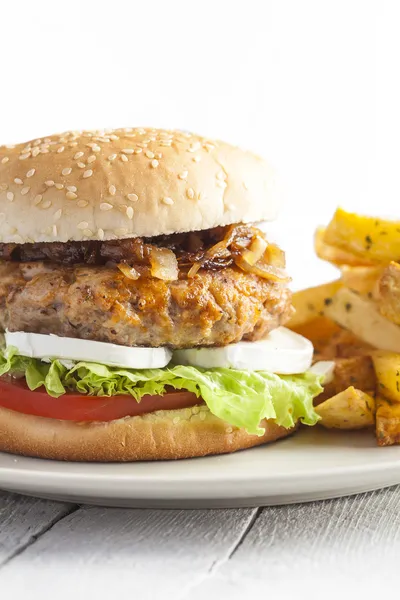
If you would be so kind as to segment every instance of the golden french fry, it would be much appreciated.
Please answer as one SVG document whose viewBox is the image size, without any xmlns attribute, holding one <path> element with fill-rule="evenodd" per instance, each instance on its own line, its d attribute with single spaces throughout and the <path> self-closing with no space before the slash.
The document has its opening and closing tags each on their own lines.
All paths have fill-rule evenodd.
<svg viewBox="0 0 400 600">
<path fill-rule="evenodd" d="M 343 286 L 362 294 L 377 298 L 378 283 L 383 271 L 382 266 L 353 266 L 343 265 L 341 268 Z"/>
<path fill-rule="evenodd" d="M 384 351 L 374 351 L 371 355 L 378 383 L 378 388 L 379 393 L 389 399 L 400 403 L 400 354 Z"/>
<path fill-rule="evenodd" d="M 349 330 L 359 338 L 365 342 L 378 349 L 387 350 L 394 352 L 400 352 L 400 327 L 396 325 L 382 316 L 376 303 L 346 288 L 341 288 L 334 296 L 331 304 L 325 308 L 325 315 L 337 322 L 341 326 Z"/>
<path fill-rule="evenodd" d="M 329 244 L 325 240 L 325 235 L 326 229 L 321 227 L 316 230 L 314 238 L 314 248 L 318 257 L 337 266 L 347 265 L 358 266 L 371 266 L 373 263 L 369 259 L 361 257 Z"/>
<path fill-rule="evenodd" d="M 392 261 L 384 270 L 378 284 L 379 294 L 379 306 L 381 314 L 391 321 L 400 326 L 400 264 Z"/>
<path fill-rule="evenodd" d="M 377 442 L 379 446 L 386 446 L 400 443 L 400 403 L 393 401 L 382 396 L 378 396 L 376 399 L 376 432 Z"/>
<path fill-rule="evenodd" d="M 314 287 L 298 291 L 293 294 L 292 303 L 296 311 L 286 326 L 292 328 L 308 322 L 315 318 L 324 314 L 324 309 L 331 301 L 332 296 L 338 291 L 342 284 L 340 280 L 336 280 L 331 282 Z"/>
<path fill-rule="evenodd" d="M 386 263 L 394 259 L 400 258 L 400 222 L 386 220 L 354 214 L 338 208 L 335 213 L 325 232 L 323 240 L 326 244 L 335 246 L 345 251 L 360 257 L 373 263 Z"/>
<path fill-rule="evenodd" d="M 376 384 L 376 377 L 371 357 L 367 355 L 359 355 L 343 357 L 339 357 L 335 356 L 336 349 L 334 347 L 331 355 L 327 352 L 323 352 L 320 358 L 335 361 L 335 367 L 332 381 L 324 386 L 324 391 L 316 398 L 316 405 L 331 397 L 336 395 L 346 390 L 347 388 L 352 387 L 370 394 L 374 395 Z"/>
<path fill-rule="evenodd" d="M 315 409 L 321 418 L 319 423 L 327 428 L 348 429 L 359 429 L 371 426 L 375 423 L 375 401 L 374 397 L 366 393 L 351 386 L 345 390 L 319 404 Z"/>
</svg>

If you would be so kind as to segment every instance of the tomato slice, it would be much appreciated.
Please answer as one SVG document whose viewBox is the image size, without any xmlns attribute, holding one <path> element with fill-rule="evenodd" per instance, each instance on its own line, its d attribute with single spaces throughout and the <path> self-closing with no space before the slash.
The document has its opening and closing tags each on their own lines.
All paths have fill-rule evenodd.
<svg viewBox="0 0 400 600">
<path fill-rule="evenodd" d="M 26 414 L 56 419 L 78 421 L 110 421 L 128 416 L 136 416 L 159 410 L 170 410 L 191 407 L 197 404 L 202 404 L 202 400 L 197 398 L 195 394 L 187 391 L 169 391 L 163 396 L 146 395 L 138 403 L 132 396 L 124 395 L 109 397 L 99 397 L 68 393 L 56 398 L 49 396 L 43 387 L 33 391 L 29 389 L 23 380 L 7 380 L 0 378 L 0 406 Z"/>
</svg>

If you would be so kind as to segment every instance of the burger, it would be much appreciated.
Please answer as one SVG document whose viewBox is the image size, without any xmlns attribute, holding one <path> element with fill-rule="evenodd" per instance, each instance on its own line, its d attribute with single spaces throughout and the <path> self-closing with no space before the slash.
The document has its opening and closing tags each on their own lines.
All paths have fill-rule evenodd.
<svg viewBox="0 0 400 600">
<path fill-rule="evenodd" d="M 272 169 L 261 158 L 232 146 L 184 132 L 137 128 L 69 132 L 12 146 L 0 146 L 0 329 L 3 333 L 0 354 L 0 450 L 29 456 L 76 461 L 128 461 L 184 458 L 231 452 L 276 440 L 292 433 L 300 422 L 313 426 L 318 418 L 313 408 L 313 397 L 321 391 L 320 377 L 310 370 L 313 348 L 309 341 L 283 327 L 292 312 L 284 254 L 256 225 L 275 218 L 279 199 Z"/>
</svg>

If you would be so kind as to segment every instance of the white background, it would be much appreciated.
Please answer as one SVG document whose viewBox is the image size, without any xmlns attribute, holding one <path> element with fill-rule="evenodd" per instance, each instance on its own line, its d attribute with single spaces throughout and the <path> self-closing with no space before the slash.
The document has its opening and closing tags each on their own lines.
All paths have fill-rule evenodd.
<svg viewBox="0 0 400 600">
<path fill-rule="evenodd" d="M 400 189 L 400 152 L 399 3 L 367 0 L 263 1 L 211 1 L 137 0 L 25 1 L 0 3 L 0 143 L 20 141 L 67 129 L 146 125 L 183 128 L 230 141 L 259 152 L 274 164 L 284 185 L 286 202 L 279 223 L 279 233 L 288 249 L 291 269 L 303 281 L 303 271 L 320 276 L 322 272 L 316 260 L 308 266 L 311 255 L 311 233 L 316 224 L 327 221 L 337 205 L 378 214 L 396 214 Z"/>
</svg>

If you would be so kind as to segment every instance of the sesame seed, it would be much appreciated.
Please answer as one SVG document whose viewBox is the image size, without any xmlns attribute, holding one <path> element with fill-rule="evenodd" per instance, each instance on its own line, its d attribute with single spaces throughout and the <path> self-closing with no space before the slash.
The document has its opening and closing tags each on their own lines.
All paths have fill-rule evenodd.
<svg viewBox="0 0 400 600">
<path fill-rule="evenodd" d="M 195 194 L 194 195 L 194 190 L 192 188 L 188 188 L 186 192 L 186 194 L 189 199 L 193 199 Z"/>
<path fill-rule="evenodd" d="M 139 148 L 136 148 L 134 152 L 136 153 L 134 154 L 138 154 L 142 153 L 142 148 L 138 147 Z"/>
<path fill-rule="evenodd" d="M 145 156 L 146 154 L 147 158 L 152 159 L 154 158 L 154 153 L 150 151 L 146 151 Z"/>
<path fill-rule="evenodd" d="M 127 195 L 128 200 L 134 202 L 136 202 L 138 199 L 138 195 L 133 193 L 131 193 Z"/>
<path fill-rule="evenodd" d="M 166 147 L 170 147 L 172 143 L 172 140 L 160 140 L 159 144 L 162 146 Z"/>
<path fill-rule="evenodd" d="M 57 210 L 54 214 L 54 220 L 59 220 L 61 217 L 62 213 L 62 209 L 61 208 Z"/>
<path fill-rule="evenodd" d="M 19 158 L 19 160 L 24 160 L 31 156 L 29 155 L 32 153 L 28 152 L 30 153 L 25 153 L 20 155 Z"/>
<path fill-rule="evenodd" d="M 86 164 L 82 162 L 77 162 L 77 166 L 82 169 L 83 168 L 87 167 L 86 166 Z"/>
<path fill-rule="evenodd" d="M 49 153 L 49 150 L 46 148 L 41 148 L 40 151 L 40 153 L 45 154 L 45 153 Z"/>
<path fill-rule="evenodd" d="M 117 158 L 117 154 L 112 154 L 108 156 L 108 160 L 111 161 L 115 160 Z"/>
<path fill-rule="evenodd" d="M 48 199 L 43 202 L 42 202 L 41 206 L 44 210 L 45 209 L 49 208 L 52 204 L 52 202 Z"/>
<path fill-rule="evenodd" d="M 169 197 L 164 197 L 163 196 L 162 201 L 165 205 L 173 205 L 174 203 L 173 199 Z"/>
<path fill-rule="evenodd" d="M 74 159 L 77 160 L 83 156 L 84 154 L 84 152 L 80 151 L 76 153 L 75 152 Z"/>
<path fill-rule="evenodd" d="M 4 157 L 1 161 L 2 164 L 4 164 L 8 162 L 9 161 L 9 157 Z"/>
<path fill-rule="evenodd" d="M 92 176 L 93 172 L 93 170 L 89 169 L 90 170 L 86 170 L 83 174 L 83 178 L 88 178 Z"/>
<path fill-rule="evenodd" d="M 78 230 L 79 229 L 84 230 L 88 228 L 88 223 L 85 221 L 83 221 L 81 222 L 77 225 Z"/>
<path fill-rule="evenodd" d="M 66 188 L 68 191 L 75 192 L 77 191 L 77 187 L 72 185 L 73 186 L 66 186 Z"/>
<path fill-rule="evenodd" d="M 118 228 L 114 230 L 114 233 L 118 236 L 122 236 L 127 234 L 128 232 L 129 231 L 125 228 Z"/>
<path fill-rule="evenodd" d="M 184 171 L 178 175 L 179 179 L 183 180 L 184 178 L 185 180 L 188 174 L 188 171 Z"/>
<path fill-rule="evenodd" d="M 33 168 L 31 169 L 26 173 L 26 177 L 28 178 L 32 177 L 35 173 L 36 169 Z"/>
<path fill-rule="evenodd" d="M 199 155 L 195 155 L 197 156 L 194 156 L 192 160 L 195 162 L 199 162 L 201 161 L 201 157 Z"/>
<path fill-rule="evenodd" d="M 35 157 L 39 155 L 40 153 L 40 149 L 36 147 L 34 148 L 33 148 L 32 152 L 32 156 Z"/>
<path fill-rule="evenodd" d="M 192 143 L 189 148 L 188 151 L 192 153 L 193 152 L 197 151 L 200 147 L 200 142 L 194 142 L 196 143 Z"/>
<path fill-rule="evenodd" d="M 16 183 L 18 185 L 22 185 L 23 183 L 22 179 L 18 178 L 16 178 L 14 179 L 14 183 Z"/>
<path fill-rule="evenodd" d="M 64 168 L 62 171 L 62 175 L 66 176 L 70 174 L 72 172 L 72 168 Z"/>
<path fill-rule="evenodd" d="M 129 205 L 126 209 L 126 214 L 129 219 L 132 219 L 133 217 L 134 212 L 132 207 L 130 206 Z"/>
<path fill-rule="evenodd" d="M 42 201 L 43 197 L 41 194 L 38 194 L 34 199 L 33 204 L 36 205 L 37 205 Z"/>
<path fill-rule="evenodd" d="M 96 161 L 96 156 L 94 155 L 90 155 L 87 160 L 88 164 L 90 164 L 95 161 Z"/>
<path fill-rule="evenodd" d="M 86 237 L 91 237 L 93 234 L 91 230 L 89 229 L 85 229 L 84 228 L 83 233 Z"/>
<path fill-rule="evenodd" d="M 12 192 L 7 192 L 6 196 L 7 198 L 7 200 L 12 201 L 14 200 L 14 193 Z"/>
<path fill-rule="evenodd" d="M 51 187 L 55 185 L 55 182 L 52 180 L 47 180 L 46 182 L 45 180 L 45 184 L 47 187 Z"/>
<path fill-rule="evenodd" d="M 67 192 L 66 194 L 66 198 L 70 200 L 75 200 L 77 198 L 77 194 L 73 192 Z"/>
<path fill-rule="evenodd" d="M 116 187 L 114 185 L 110 185 L 109 187 L 109 191 L 110 195 L 114 196 L 116 192 Z"/>
<path fill-rule="evenodd" d="M 4 191 L 7 190 L 8 186 L 6 183 L 2 183 L 1 185 L 0 183 L 0 191 Z"/>
<path fill-rule="evenodd" d="M 105 239 L 104 238 L 104 230 L 100 228 L 99 228 L 97 232 L 98 238 L 101 240 Z"/>
<path fill-rule="evenodd" d="M 113 205 L 108 203 L 101 203 L 100 206 L 100 210 L 105 211 L 111 210 L 113 207 Z"/>
<path fill-rule="evenodd" d="M 57 150 L 57 153 L 62 153 L 65 149 L 65 147 L 64 146 L 60 146 Z"/>
<path fill-rule="evenodd" d="M 25 195 L 29 192 L 30 188 L 30 186 L 27 186 L 21 189 L 21 195 Z"/>
<path fill-rule="evenodd" d="M 88 201 L 84 200 L 80 200 L 77 202 L 77 206 L 79 207 L 83 207 L 81 208 L 88 206 Z"/>
<path fill-rule="evenodd" d="M 57 227 L 54 223 L 52 230 L 53 235 L 54 237 L 57 236 Z"/>
<path fill-rule="evenodd" d="M 159 164 L 159 161 L 157 159 L 153 159 L 151 162 L 151 165 L 153 168 L 157 168 Z"/>
<path fill-rule="evenodd" d="M 128 162 L 128 158 L 125 154 L 121 154 L 121 160 L 124 162 Z"/>
<path fill-rule="evenodd" d="M 72 142 L 68 145 L 71 147 L 75 147 L 79 144 L 75 141 Z"/>
<path fill-rule="evenodd" d="M 123 152 L 128 155 L 132 155 L 134 153 L 134 149 L 130 148 L 126 148 L 128 149 L 123 149 Z"/>
<path fill-rule="evenodd" d="M 55 183 L 55 185 L 56 189 L 61 190 L 64 188 L 64 185 L 60 183 Z"/>
</svg>

